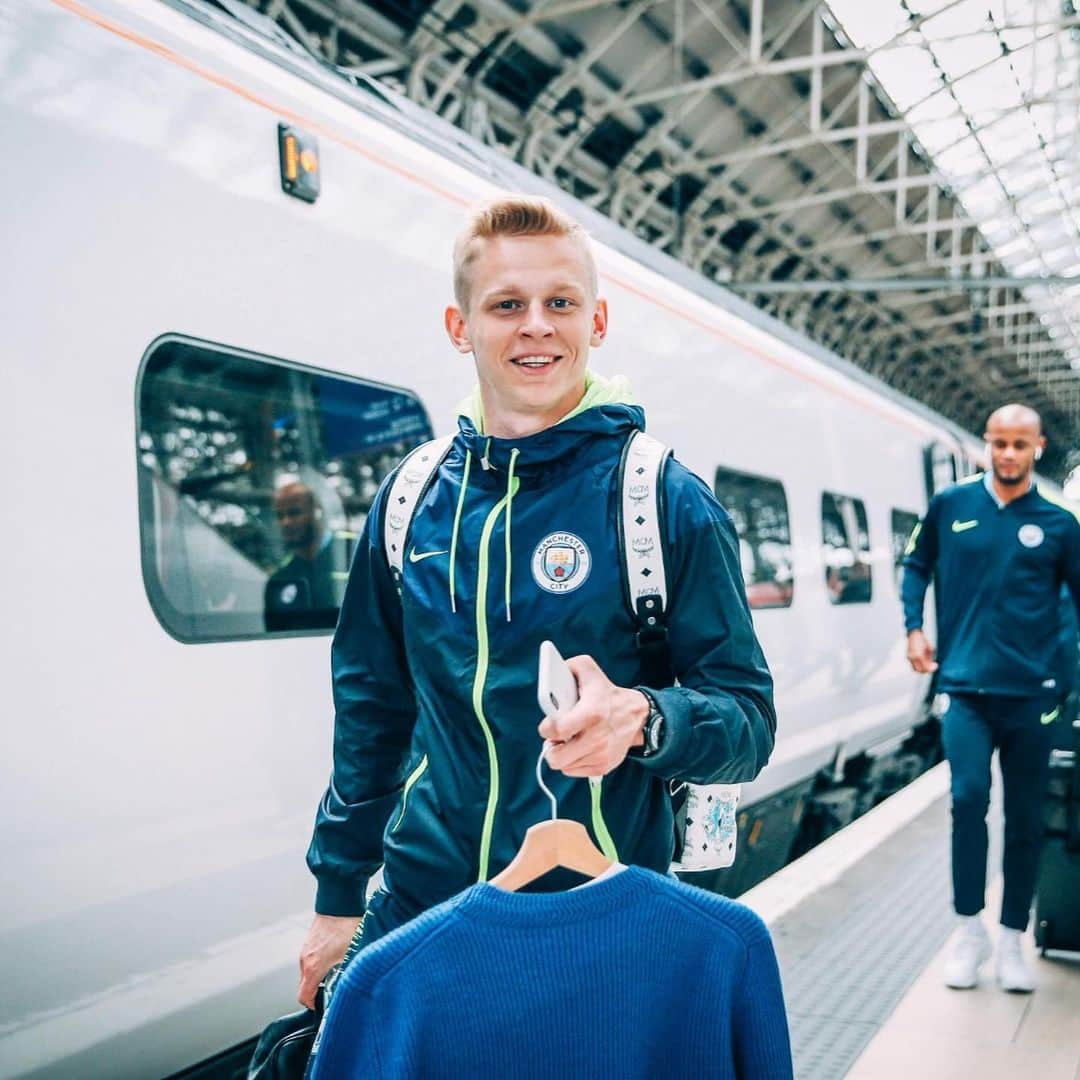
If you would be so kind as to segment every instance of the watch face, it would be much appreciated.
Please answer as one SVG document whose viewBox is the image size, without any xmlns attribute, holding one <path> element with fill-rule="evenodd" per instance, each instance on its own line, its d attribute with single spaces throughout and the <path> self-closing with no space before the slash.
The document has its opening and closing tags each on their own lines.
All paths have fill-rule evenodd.
<svg viewBox="0 0 1080 1080">
<path fill-rule="evenodd" d="M 646 724 L 645 733 L 645 741 L 647 752 L 650 754 L 656 753 L 659 748 L 661 728 L 663 722 L 663 718 L 662 714 L 654 710 L 650 714 Z"/>
</svg>

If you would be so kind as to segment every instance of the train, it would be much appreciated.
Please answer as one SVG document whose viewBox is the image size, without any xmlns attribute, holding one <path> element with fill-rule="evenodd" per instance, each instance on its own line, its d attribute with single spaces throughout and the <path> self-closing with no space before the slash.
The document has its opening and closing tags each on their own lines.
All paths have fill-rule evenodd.
<svg viewBox="0 0 1080 1080">
<path fill-rule="evenodd" d="M 442 323 L 450 292 L 450 249 L 467 207 L 501 189 L 549 195 L 591 231 L 612 328 L 592 367 L 628 377 L 654 433 L 713 487 L 737 524 L 747 595 L 775 681 L 779 731 L 771 764 L 743 790 L 737 863 L 705 884 L 735 895 L 926 767 L 939 751 L 926 681 L 907 666 L 897 580 L 902 549 L 933 491 L 980 468 L 981 441 L 897 393 L 453 127 L 370 80 L 330 68 L 254 12 L 206 0 L 0 0 L 0 122 L 8 164 L 0 177 L 8 255 L 2 264 L 5 505 L 3 800 L 5 887 L 0 903 L 0 1076 L 45 1078 L 207 1075 L 272 1018 L 295 1007 L 298 948 L 310 919 L 314 885 L 303 863 L 317 802 L 328 778 L 333 718 L 329 673 L 330 620 L 324 625 L 270 625 L 266 583 L 286 553 L 272 498 L 285 478 L 305 485 L 334 544 L 338 582 L 379 483 L 412 445 L 454 429 L 456 404 L 475 382 L 471 362 L 451 350 Z"/>
</svg>

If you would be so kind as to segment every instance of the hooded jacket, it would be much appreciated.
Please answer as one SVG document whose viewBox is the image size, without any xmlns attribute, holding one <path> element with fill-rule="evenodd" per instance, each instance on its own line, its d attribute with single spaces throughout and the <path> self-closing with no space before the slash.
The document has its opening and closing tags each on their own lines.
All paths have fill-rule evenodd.
<svg viewBox="0 0 1080 1080">
<path fill-rule="evenodd" d="M 463 414 L 454 443 L 417 507 L 407 537 L 399 597 L 381 540 L 390 477 L 376 497 L 356 552 L 332 648 L 335 719 L 333 776 L 318 811 L 307 863 L 318 880 L 316 912 L 332 915 L 361 914 L 367 880 L 382 862 L 384 885 L 401 909 L 415 915 L 499 871 L 512 860 L 529 826 L 551 816 L 550 803 L 536 782 L 540 719 L 536 693 L 538 645 L 549 637 L 565 657 L 589 653 L 617 686 L 639 685 L 642 663 L 635 641 L 636 625 L 625 600 L 617 534 L 620 458 L 629 433 L 644 426 L 643 410 L 625 402 L 626 384 L 590 375 L 582 404 L 556 425 L 525 438 L 507 439 L 484 436 L 475 398 L 472 417 Z M 772 680 L 751 624 L 733 523 L 702 481 L 672 458 L 664 471 L 663 490 L 671 685 L 648 688 L 665 717 L 661 750 L 647 759 L 628 758 L 597 786 L 546 769 L 544 778 L 557 798 L 559 815 L 579 820 L 622 861 L 666 873 L 673 854 L 673 821 L 666 781 L 673 777 L 697 783 L 750 781 L 769 759 L 775 734 Z"/>
</svg>

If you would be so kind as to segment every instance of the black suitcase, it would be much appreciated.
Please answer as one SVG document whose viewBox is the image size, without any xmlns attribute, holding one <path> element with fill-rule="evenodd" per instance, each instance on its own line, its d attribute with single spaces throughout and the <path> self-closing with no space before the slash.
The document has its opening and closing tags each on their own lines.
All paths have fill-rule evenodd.
<svg viewBox="0 0 1080 1080">
<path fill-rule="evenodd" d="M 1035 942 L 1044 954 L 1048 950 L 1080 951 L 1080 717 L 1072 722 L 1071 749 L 1054 749 L 1051 755 L 1050 772 L 1045 809 L 1045 839 L 1041 856 L 1036 898 L 1035 925 Z"/>
</svg>

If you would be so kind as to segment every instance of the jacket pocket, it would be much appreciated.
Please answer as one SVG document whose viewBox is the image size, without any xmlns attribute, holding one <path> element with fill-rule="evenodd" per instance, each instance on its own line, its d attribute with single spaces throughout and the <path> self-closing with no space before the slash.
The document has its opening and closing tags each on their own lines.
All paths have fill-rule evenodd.
<svg viewBox="0 0 1080 1080">
<path fill-rule="evenodd" d="M 425 754 L 407 778 L 403 788 L 399 812 L 390 831 L 395 833 L 405 816 L 410 793 L 413 787 L 427 769 L 429 757 Z"/>
</svg>

